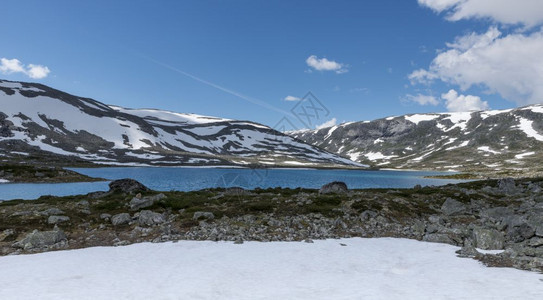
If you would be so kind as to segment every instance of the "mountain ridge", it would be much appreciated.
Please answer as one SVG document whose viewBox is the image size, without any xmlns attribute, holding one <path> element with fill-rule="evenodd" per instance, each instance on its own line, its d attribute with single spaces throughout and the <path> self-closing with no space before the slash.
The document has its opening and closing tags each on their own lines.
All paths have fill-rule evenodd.
<svg viewBox="0 0 543 300">
<path fill-rule="evenodd" d="M 528 175 L 543 174 L 543 168 L 539 162 L 543 159 L 543 105 L 535 104 L 512 109 L 482 111 L 414 114 L 388 117 L 370 121 L 349 122 L 321 129 L 293 131 L 287 133 L 303 141 L 358 162 L 368 164 L 376 168 L 415 169 L 447 171 L 473 172 L 483 175 Z"/>
<path fill-rule="evenodd" d="M 267 166 L 295 167 L 299 166 L 314 167 L 364 167 L 362 165 L 302 142 L 259 123 L 153 109 L 133 109 L 105 104 L 90 98 L 75 96 L 38 83 L 34 83 L 0 80 L 0 160 L 27 160 L 36 159 L 65 162 L 70 164 L 89 163 L 108 165 L 153 165 L 157 166 L 204 165 Z"/>
</svg>

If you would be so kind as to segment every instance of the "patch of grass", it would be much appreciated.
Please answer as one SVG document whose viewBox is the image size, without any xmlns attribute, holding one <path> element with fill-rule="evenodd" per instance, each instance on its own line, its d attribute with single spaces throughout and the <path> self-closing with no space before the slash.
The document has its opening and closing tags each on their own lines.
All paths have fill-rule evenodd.
<svg viewBox="0 0 543 300">
<path fill-rule="evenodd" d="M 484 178 L 482 176 L 470 173 L 458 173 L 460 174 L 440 175 L 424 176 L 424 178 L 443 179 L 466 180 L 475 179 L 480 179 Z"/>
</svg>

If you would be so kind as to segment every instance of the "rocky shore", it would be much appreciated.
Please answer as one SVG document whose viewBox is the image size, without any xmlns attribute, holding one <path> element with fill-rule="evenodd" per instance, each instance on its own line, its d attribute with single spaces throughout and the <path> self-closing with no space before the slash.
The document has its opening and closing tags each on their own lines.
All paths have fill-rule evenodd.
<svg viewBox="0 0 543 300">
<path fill-rule="evenodd" d="M 247 241 L 300 241 L 311 242 L 316 239 L 355 237 L 401 237 L 460 246 L 459 256 L 476 258 L 489 266 L 511 267 L 543 272 L 543 178 L 517 179 L 506 178 L 497 180 L 486 180 L 439 187 L 415 187 L 411 189 L 383 189 L 349 190 L 344 183 L 334 182 L 324 186 L 320 190 L 302 189 L 257 189 L 249 191 L 239 188 L 213 189 L 191 192 L 154 192 L 135 181 L 128 179 L 111 182 L 109 191 L 69 197 L 45 197 L 31 201 L 7 201 L 0 203 L 0 255 L 7 255 L 98 246 L 116 246 L 142 242 L 158 242 L 182 240 L 222 240 L 240 243 Z M 503 250 L 490 253 L 481 250 Z"/>
<path fill-rule="evenodd" d="M 105 179 L 99 178 L 95 178 L 80 174 L 76 172 L 57 166 L 39 166 L 27 164 L 19 164 L 15 163 L 11 164 L 0 164 L 0 183 L 57 183 L 80 182 L 86 182 L 105 181 Z"/>
</svg>

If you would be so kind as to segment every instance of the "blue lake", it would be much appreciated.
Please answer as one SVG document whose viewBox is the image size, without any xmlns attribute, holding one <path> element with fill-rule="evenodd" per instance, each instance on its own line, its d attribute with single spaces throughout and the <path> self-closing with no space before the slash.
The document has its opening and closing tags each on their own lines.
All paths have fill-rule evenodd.
<svg viewBox="0 0 543 300">
<path fill-rule="evenodd" d="M 144 167 L 121 167 L 109 168 L 72 168 L 71 170 L 90 176 L 104 178 L 110 180 L 126 178 L 131 178 L 139 181 L 153 190 L 166 191 L 189 191 L 217 187 L 225 187 L 238 186 L 249 189 L 274 187 L 293 188 L 301 187 L 308 188 L 319 188 L 324 184 L 334 181 L 344 181 L 350 189 L 376 188 L 409 188 L 419 184 L 423 186 L 428 185 L 442 185 L 461 182 L 461 180 L 435 179 L 423 178 L 424 176 L 445 174 L 440 172 L 414 171 L 396 171 L 326 170 L 302 169 L 258 169 L 224 168 L 184 168 L 166 167 L 162 168 Z M 0 184 L 0 200 L 25 199 L 35 199 L 43 195 L 52 195 L 61 196 L 83 194 L 95 191 L 108 191 L 108 182 L 93 182 L 91 183 L 32 184 Z"/>
</svg>

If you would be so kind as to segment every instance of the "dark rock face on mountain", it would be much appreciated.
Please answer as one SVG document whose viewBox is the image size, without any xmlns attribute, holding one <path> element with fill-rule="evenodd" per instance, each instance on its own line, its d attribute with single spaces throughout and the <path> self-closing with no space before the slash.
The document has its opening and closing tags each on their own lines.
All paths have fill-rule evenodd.
<svg viewBox="0 0 543 300">
<path fill-rule="evenodd" d="M 392 117 L 366 122 L 352 122 L 318 130 L 293 131 L 288 134 L 303 141 L 359 162 L 382 168 L 402 168 L 486 172 L 498 173 L 502 172 L 517 175 L 529 175 L 525 171 L 542 174 L 543 170 L 541 162 L 543 158 L 543 105 L 534 105 L 510 110 L 469 112 L 462 113 L 418 114 Z"/>
<path fill-rule="evenodd" d="M 128 109 L 104 104 L 92 99 L 79 97 L 39 84 L 0 80 L 0 157 L 5 157 L 12 161 L 19 159 L 27 161 L 40 160 L 54 161 L 71 165 L 88 162 L 113 165 L 198 165 L 323 166 L 357 166 L 351 161 L 302 142 L 266 126 L 257 123 L 150 109 Z"/>
</svg>

